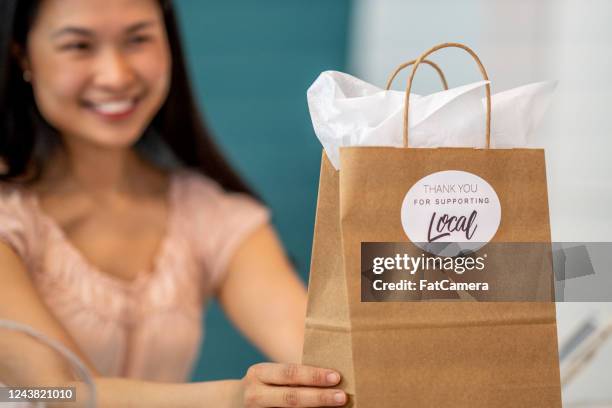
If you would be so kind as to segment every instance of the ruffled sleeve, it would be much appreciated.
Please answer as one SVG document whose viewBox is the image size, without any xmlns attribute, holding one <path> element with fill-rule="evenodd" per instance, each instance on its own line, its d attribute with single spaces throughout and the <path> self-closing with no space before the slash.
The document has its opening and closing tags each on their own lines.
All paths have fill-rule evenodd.
<svg viewBox="0 0 612 408">
<path fill-rule="evenodd" d="M 30 237 L 32 236 L 33 220 L 34 216 L 29 208 L 24 202 L 24 198 L 18 188 L 4 184 L 0 184 L 0 241 L 4 242 L 13 248 L 14 251 L 27 263 L 32 255 Z"/>
<path fill-rule="evenodd" d="M 190 171 L 185 174 L 183 183 L 185 199 L 187 205 L 186 214 L 191 220 L 189 224 L 195 254 L 206 275 L 204 280 L 208 290 L 215 291 L 222 280 L 233 255 L 240 245 L 259 227 L 270 221 L 270 211 L 249 195 L 241 193 L 226 192 L 217 182 L 198 173 Z"/>
</svg>

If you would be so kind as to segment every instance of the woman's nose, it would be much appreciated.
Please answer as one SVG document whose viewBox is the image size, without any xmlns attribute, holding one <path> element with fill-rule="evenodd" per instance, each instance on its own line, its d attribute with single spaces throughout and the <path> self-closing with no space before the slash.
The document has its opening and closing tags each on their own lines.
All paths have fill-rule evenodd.
<svg viewBox="0 0 612 408">
<path fill-rule="evenodd" d="M 122 54 L 121 50 L 111 49 L 109 48 L 100 54 L 96 69 L 95 84 L 110 91 L 124 91 L 133 84 L 135 77 L 135 73 L 126 56 Z"/>
</svg>

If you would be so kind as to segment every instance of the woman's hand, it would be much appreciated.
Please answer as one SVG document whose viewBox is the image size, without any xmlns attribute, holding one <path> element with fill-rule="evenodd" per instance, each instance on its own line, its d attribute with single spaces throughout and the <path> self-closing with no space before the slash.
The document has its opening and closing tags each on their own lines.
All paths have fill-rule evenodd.
<svg viewBox="0 0 612 408">
<path fill-rule="evenodd" d="M 246 408 L 283 407 L 312 407 L 343 406 L 346 402 L 346 395 L 342 390 L 327 388 L 338 384 L 341 376 L 333 370 L 294 364 L 260 363 L 250 367 L 241 382 L 241 404 Z"/>
</svg>

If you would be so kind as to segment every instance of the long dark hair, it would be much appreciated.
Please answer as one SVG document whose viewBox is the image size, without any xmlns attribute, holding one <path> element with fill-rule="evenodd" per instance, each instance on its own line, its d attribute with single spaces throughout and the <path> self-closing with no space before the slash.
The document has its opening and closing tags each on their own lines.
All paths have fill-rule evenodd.
<svg viewBox="0 0 612 408">
<path fill-rule="evenodd" d="M 12 48 L 15 44 L 25 50 L 27 36 L 41 0 L 0 0 L 0 158 L 4 163 L 4 172 L 0 172 L 0 181 L 31 183 L 40 178 L 44 162 L 59 142 L 57 132 L 42 118 L 36 106 L 30 84 L 22 80 L 22 70 Z M 255 196 L 251 190 L 226 161 L 213 141 L 201 118 L 191 90 L 174 10 L 170 0 L 159 0 L 161 6 L 170 46 L 172 62 L 171 84 L 167 99 L 137 143 L 136 148 L 153 156 L 166 155 L 182 166 L 196 170 L 214 179 L 228 191 L 242 192 Z"/>
</svg>

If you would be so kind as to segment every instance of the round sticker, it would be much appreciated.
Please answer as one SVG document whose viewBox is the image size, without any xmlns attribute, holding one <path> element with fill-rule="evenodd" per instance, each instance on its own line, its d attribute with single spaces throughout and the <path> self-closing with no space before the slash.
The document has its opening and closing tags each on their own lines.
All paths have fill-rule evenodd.
<svg viewBox="0 0 612 408">
<path fill-rule="evenodd" d="M 488 182 L 477 175 L 465 171 L 449 170 L 433 173 L 421 179 L 410 188 L 403 201 L 401 211 L 401 222 L 406 235 L 416 245 L 429 253 L 446 256 L 455 256 L 466 251 L 476 251 L 492 239 L 497 231 L 501 220 L 501 206 L 496 192 Z"/>
</svg>

